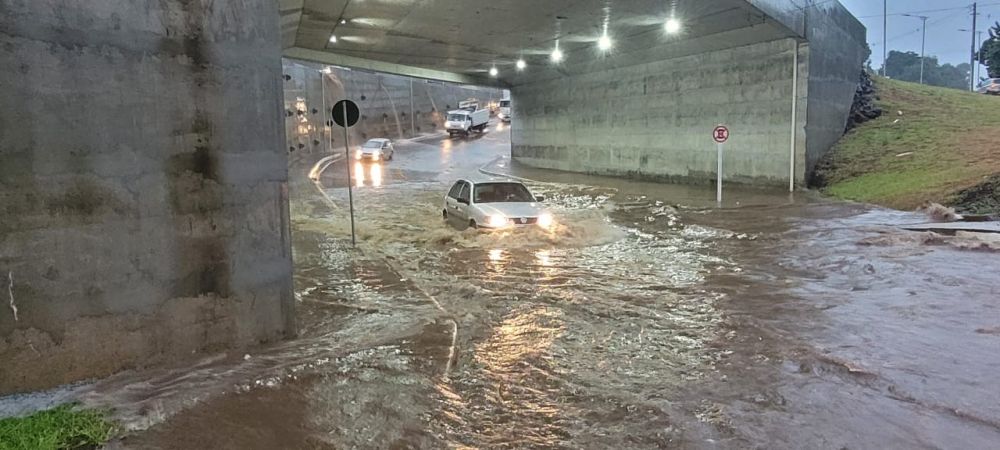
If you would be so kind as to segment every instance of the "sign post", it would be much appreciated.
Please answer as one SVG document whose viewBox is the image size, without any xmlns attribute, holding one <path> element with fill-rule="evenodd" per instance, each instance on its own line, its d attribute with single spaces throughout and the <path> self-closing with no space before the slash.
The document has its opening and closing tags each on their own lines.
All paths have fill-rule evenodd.
<svg viewBox="0 0 1000 450">
<path fill-rule="evenodd" d="M 356 246 L 356 237 L 353 198 L 353 183 L 351 171 L 351 160 L 349 134 L 348 128 L 356 124 L 360 115 L 359 107 L 353 101 L 347 100 L 341 100 L 335 104 L 332 110 L 333 121 L 344 129 L 345 147 L 345 165 L 347 169 L 347 185 L 349 194 L 352 246 Z"/>
<path fill-rule="evenodd" d="M 729 129 L 723 125 L 718 125 L 713 132 L 713 138 L 717 144 L 717 203 L 720 207 L 722 203 L 723 166 L 724 144 L 728 141 L 729 135 Z"/>
</svg>

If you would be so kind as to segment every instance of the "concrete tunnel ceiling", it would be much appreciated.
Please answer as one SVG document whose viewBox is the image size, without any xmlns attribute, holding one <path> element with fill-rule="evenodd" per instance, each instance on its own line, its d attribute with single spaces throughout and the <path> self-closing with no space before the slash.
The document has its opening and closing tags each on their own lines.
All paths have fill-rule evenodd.
<svg viewBox="0 0 1000 450">
<path fill-rule="evenodd" d="M 724 49 L 790 37 L 804 38 L 804 0 L 579 0 L 495 0 L 491 1 L 419 0 L 281 0 L 283 46 L 287 57 L 429 78 L 511 86 L 563 76 Z M 603 33 L 605 21 L 614 46 L 605 54 L 595 45 Z M 672 14 L 684 24 L 680 33 L 668 34 L 663 25 Z M 549 56 L 557 44 L 566 57 L 560 64 L 552 64 Z M 515 63 L 523 57 L 528 67 L 518 72 Z M 489 76 L 491 66 L 500 71 L 495 81 Z"/>
</svg>

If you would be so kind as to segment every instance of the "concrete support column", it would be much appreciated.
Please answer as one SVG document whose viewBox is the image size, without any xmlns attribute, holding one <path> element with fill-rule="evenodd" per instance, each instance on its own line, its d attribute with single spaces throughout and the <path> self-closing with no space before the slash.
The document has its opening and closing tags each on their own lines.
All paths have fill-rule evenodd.
<svg viewBox="0 0 1000 450">
<path fill-rule="evenodd" d="M 91 3 L 68 0 L 0 0 L 0 199 L 0 278 L 4 286 L 0 313 L 0 393 L 33 390 L 131 368 L 189 358 L 194 354 L 278 339 L 295 333 L 287 191 L 287 156 L 281 124 L 281 57 L 277 1 L 216 2 L 208 0 L 109 0 Z"/>
</svg>

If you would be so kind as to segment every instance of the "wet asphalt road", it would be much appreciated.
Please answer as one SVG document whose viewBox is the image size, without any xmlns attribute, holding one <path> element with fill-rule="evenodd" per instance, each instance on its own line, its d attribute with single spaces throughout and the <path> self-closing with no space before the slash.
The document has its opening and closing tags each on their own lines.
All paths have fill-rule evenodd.
<svg viewBox="0 0 1000 450">
<path fill-rule="evenodd" d="M 713 188 L 657 185 L 512 167 L 508 158 L 509 131 L 494 124 L 487 134 L 469 139 L 434 138 L 399 144 L 393 162 L 349 164 L 355 169 L 358 250 L 350 249 L 345 163 L 331 165 L 319 184 L 293 191 L 293 239 L 301 338 L 243 355 L 219 355 L 188 368 L 115 377 L 78 392 L 85 405 L 113 406 L 128 426 L 143 429 L 111 447 L 138 448 L 887 448 L 996 448 L 1000 437 L 1000 289 L 1000 243 L 972 236 L 943 237 L 900 231 L 895 225 L 922 221 L 919 215 L 827 201 L 813 196 L 738 190 L 728 193 L 726 208 L 715 209 Z M 528 186 L 545 195 L 560 224 L 554 233 L 537 230 L 484 234 L 452 227 L 440 220 L 440 201 L 451 181 L 483 167 L 535 179 Z"/>
</svg>

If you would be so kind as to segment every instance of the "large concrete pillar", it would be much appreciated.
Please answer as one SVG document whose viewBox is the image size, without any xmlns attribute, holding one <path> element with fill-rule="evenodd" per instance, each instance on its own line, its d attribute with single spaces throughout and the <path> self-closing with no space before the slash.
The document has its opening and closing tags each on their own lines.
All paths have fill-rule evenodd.
<svg viewBox="0 0 1000 450">
<path fill-rule="evenodd" d="M 190 357 L 196 353 L 275 340 L 294 333 L 286 162 L 281 110 L 281 55 L 277 2 L 270 0 L 219 2 L 208 0 L 114 0 L 82 2 L 69 0 L 0 0 L 0 359 L 0 393 L 24 391 Z"/>
</svg>

